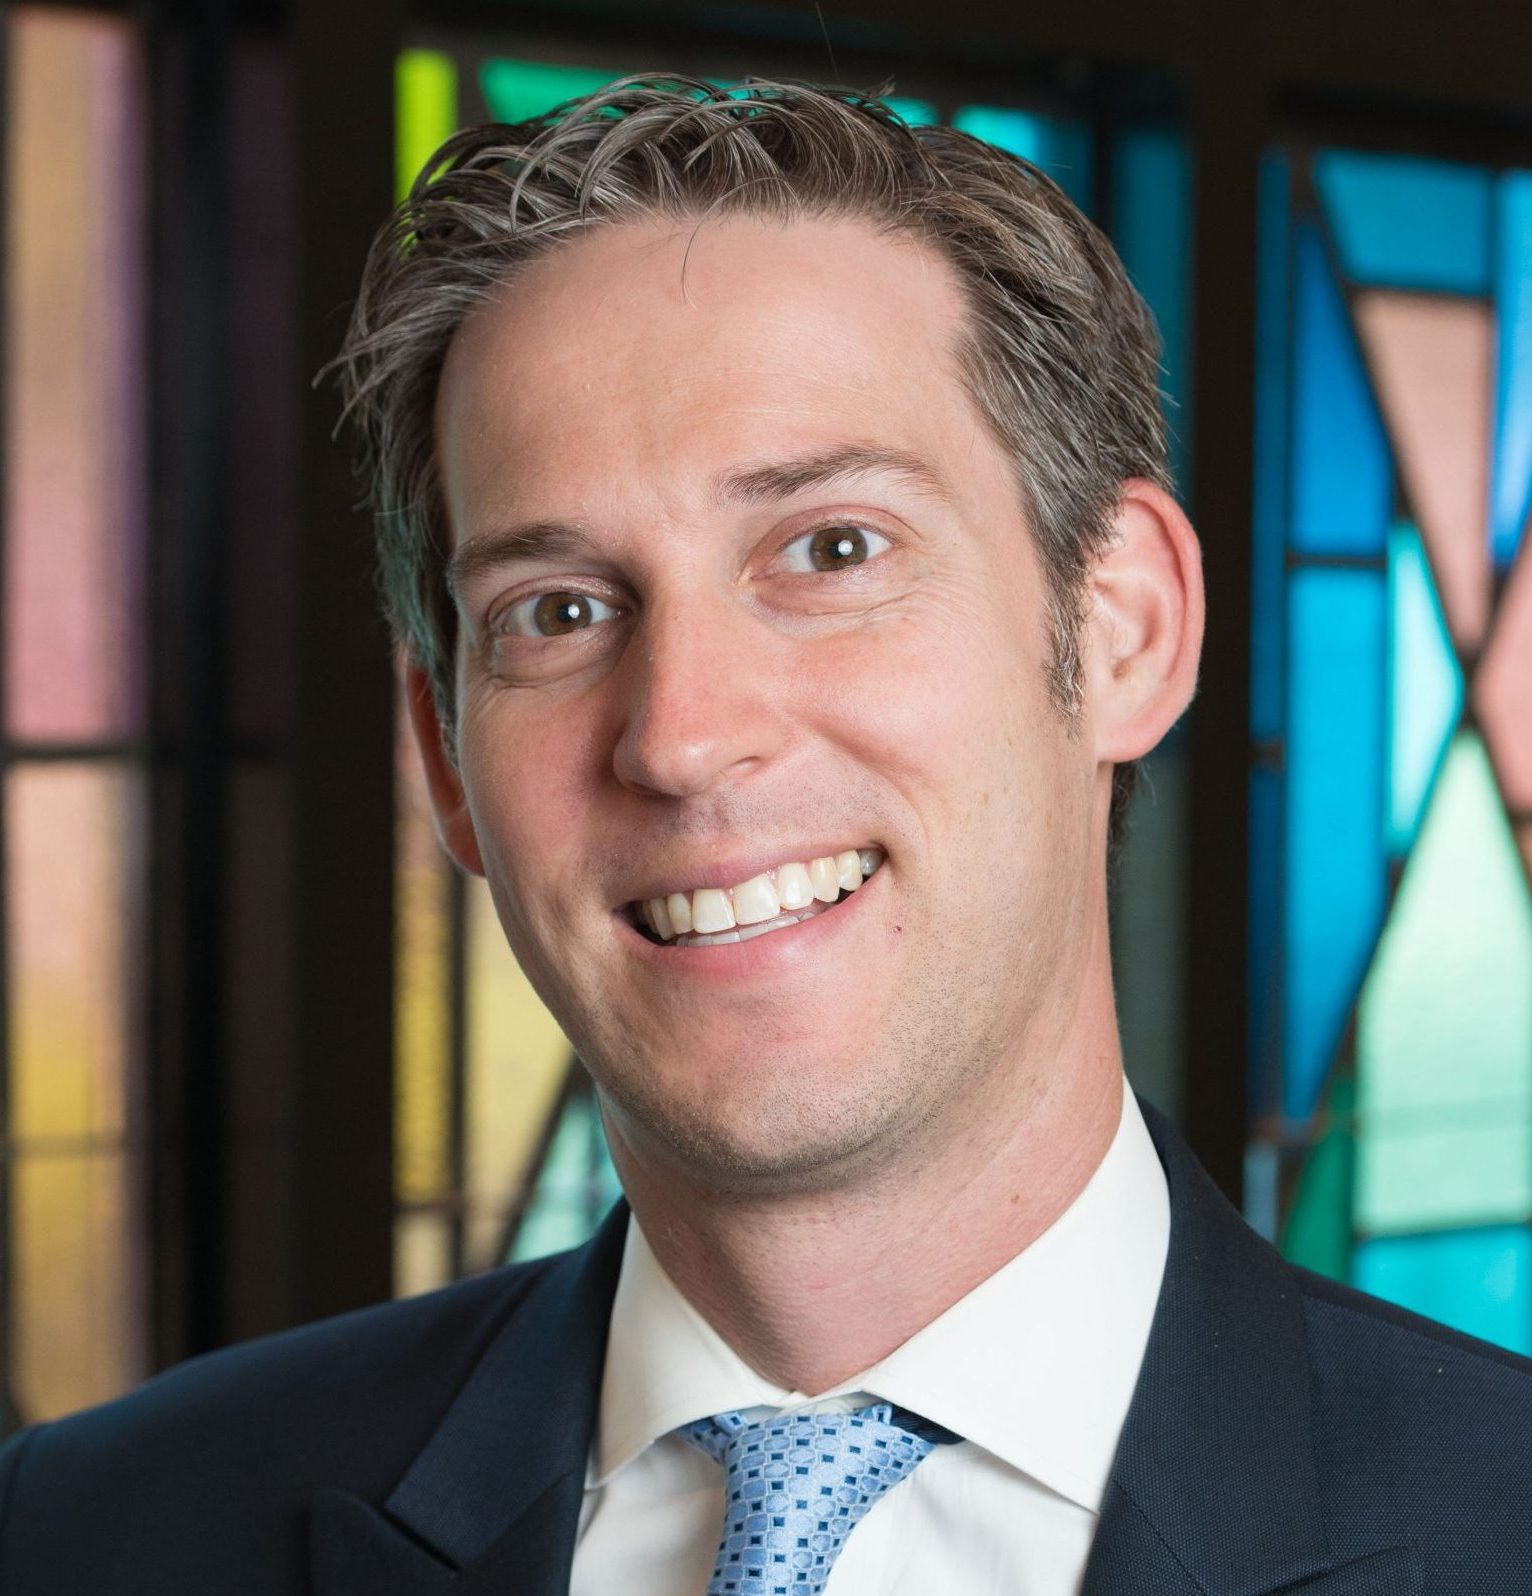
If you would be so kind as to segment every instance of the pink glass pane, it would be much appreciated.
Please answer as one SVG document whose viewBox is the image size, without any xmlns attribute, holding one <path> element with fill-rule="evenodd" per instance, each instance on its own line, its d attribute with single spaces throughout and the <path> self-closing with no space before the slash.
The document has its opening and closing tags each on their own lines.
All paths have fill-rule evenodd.
<svg viewBox="0 0 1532 1596">
<path fill-rule="evenodd" d="M 1374 291 L 1357 296 L 1356 319 L 1410 503 L 1423 533 L 1452 637 L 1459 648 L 1472 653 L 1484 639 L 1490 591 L 1487 539 L 1494 332 L 1490 308 L 1467 300 Z"/>
<path fill-rule="evenodd" d="M 7 30 L 10 59 L 6 171 L 8 262 L 5 341 L 7 394 L 6 715 L 11 736 L 23 739 L 79 740 L 130 734 L 142 723 L 145 669 L 142 606 L 145 546 L 146 456 L 143 405 L 144 108 L 141 53 L 129 20 L 32 5 L 11 10 Z"/>
<path fill-rule="evenodd" d="M 1532 557 L 1532 544 L 1524 544 L 1498 611 L 1494 629 L 1473 686 L 1474 705 L 1509 808 L 1514 813 L 1532 816 Z"/>
</svg>

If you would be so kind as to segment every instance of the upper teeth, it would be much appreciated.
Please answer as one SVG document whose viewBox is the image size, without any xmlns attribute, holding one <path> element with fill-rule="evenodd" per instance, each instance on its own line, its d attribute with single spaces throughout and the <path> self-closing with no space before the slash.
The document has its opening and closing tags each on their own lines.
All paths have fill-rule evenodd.
<svg viewBox="0 0 1532 1596">
<path fill-rule="evenodd" d="M 878 868 L 884 856 L 880 849 L 864 848 L 802 862 L 789 861 L 730 888 L 703 888 L 690 892 L 675 892 L 639 903 L 640 918 L 660 937 L 667 941 L 688 933 L 711 934 L 770 921 L 783 913 L 803 909 L 815 902 L 834 903 L 842 890 L 853 891 Z"/>
</svg>

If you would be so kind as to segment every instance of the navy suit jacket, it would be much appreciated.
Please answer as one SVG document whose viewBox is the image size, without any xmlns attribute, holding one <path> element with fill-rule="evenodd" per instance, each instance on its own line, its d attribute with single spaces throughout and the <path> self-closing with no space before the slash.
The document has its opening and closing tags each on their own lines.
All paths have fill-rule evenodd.
<svg viewBox="0 0 1532 1596">
<path fill-rule="evenodd" d="M 194 1360 L 111 1405 L 22 1433 L 0 1453 L 0 1592 L 12 1596 L 556 1596 L 566 1592 L 627 1213 L 620 1207 L 584 1249 Z M 1145 1110 L 1170 1183 L 1172 1232 L 1162 1295 L 1084 1580 L 1084 1596 L 1498 1596 L 1532 1592 L 1532 1364 L 1289 1266 L 1230 1209 L 1166 1121 Z"/>
</svg>

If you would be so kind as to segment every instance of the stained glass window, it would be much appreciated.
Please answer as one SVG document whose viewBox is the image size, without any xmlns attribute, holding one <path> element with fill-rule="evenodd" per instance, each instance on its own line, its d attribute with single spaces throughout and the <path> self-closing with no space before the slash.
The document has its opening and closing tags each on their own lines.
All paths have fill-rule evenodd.
<svg viewBox="0 0 1532 1596">
<path fill-rule="evenodd" d="M 1269 158 L 1262 189 L 1252 724 L 1251 879 L 1252 1098 L 1258 1147 L 1275 1152 L 1285 1177 L 1281 1242 L 1296 1260 L 1521 1352 L 1532 1347 L 1532 856 L 1532 562 L 1524 535 L 1532 489 L 1532 395 L 1525 373 L 1532 288 L 1532 181 L 1527 173 L 1368 152 L 1292 150 Z"/>
<path fill-rule="evenodd" d="M 456 878 L 435 844 L 417 757 L 401 732 L 397 959 L 399 972 L 396 1083 L 397 1289 L 415 1291 L 510 1255 L 528 1257 L 582 1239 L 617 1192 L 588 1080 L 510 956 L 483 886 Z M 1036 162 L 1087 210 L 1095 205 L 1099 162 L 1107 160 L 1117 175 L 1110 228 L 1160 322 L 1165 342 L 1165 379 L 1179 448 L 1188 430 L 1180 398 L 1187 353 L 1186 268 L 1190 165 L 1182 138 L 1159 127 L 1129 127 L 1100 152 L 1086 120 L 1044 109 L 907 96 L 887 102 L 911 125 L 946 121 Z M 621 63 L 523 61 L 420 48 L 401 53 L 396 76 L 396 181 L 401 194 L 452 130 L 480 120 L 524 120 L 619 77 Z M 1154 793 L 1119 872 L 1129 883 L 1118 932 L 1149 953 L 1130 965 L 1118 995 L 1138 1047 L 1151 1061 L 1144 1074 L 1169 1081 L 1179 1036 L 1174 1008 L 1177 798 L 1182 786 L 1178 743 L 1157 766 Z M 1158 922 L 1152 935 L 1134 935 L 1133 904 L 1152 906 Z"/>
<path fill-rule="evenodd" d="M 127 19 L 20 5 L 6 12 L 5 544 L 0 592 L 4 623 L 0 806 L 3 811 L 3 943 L 6 1008 L 0 1076 L 0 1226 L 5 1242 L 0 1297 L 0 1369 L 9 1385 L 1 1421 L 46 1418 L 119 1393 L 147 1372 L 144 1075 L 140 1053 L 146 902 L 145 777 L 147 480 L 144 419 L 145 87 L 142 48 Z"/>
</svg>

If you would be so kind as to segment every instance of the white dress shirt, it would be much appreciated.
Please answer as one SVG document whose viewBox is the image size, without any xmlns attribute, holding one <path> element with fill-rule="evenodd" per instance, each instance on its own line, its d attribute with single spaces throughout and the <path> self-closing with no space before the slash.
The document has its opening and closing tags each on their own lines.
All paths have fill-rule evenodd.
<svg viewBox="0 0 1532 1596">
<path fill-rule="evenodd" d="M 879 1363 L 817 1399 L 776 1387 L 745 1364 L 669 1281 L 634 1221 L 630 1222 L 612 1315 L 597 1429 L 590 1456 L 570 1596 L 704 1596 L 724 1523 L 724 1475 L 716 1462 L 673 1432 L 679 1425 L 726 1410 L 851 1409 L 879 1399 L 913 1410 L 965 1438 L 937 1449 L 871 1510 L 850 1536 L 828 1579 L 826 1596 L 1072 1596 L 1078 1592 L 1116 1449 L 1147 1343 L 1169 1243 L 1169 1202 L 1164 1174 L 1133 1095 L 1125 1086 L 1122 1119 L 1109 1151 L 1080 1195 L 1041 1237 Z"/>
</svg>

